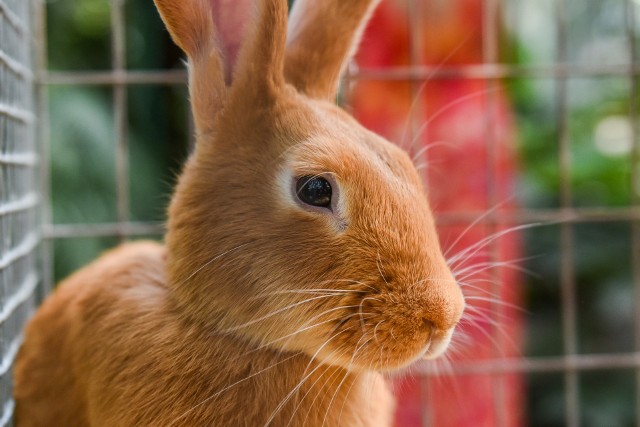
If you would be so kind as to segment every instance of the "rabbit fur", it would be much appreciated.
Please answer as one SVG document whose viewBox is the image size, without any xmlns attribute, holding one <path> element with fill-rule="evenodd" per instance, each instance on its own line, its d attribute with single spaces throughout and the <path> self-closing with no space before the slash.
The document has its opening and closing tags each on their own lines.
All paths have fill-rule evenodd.
<svg viewBox="0 0 640 427">
<path fill-rule="evenodd" d="M 444 351 L 464 308 L 463 296 L 443 257 L 423 185 L 409 157 L 402 150 L 364 128 L 332 102 L 340 77 L 378 0 L 297 0 L 288 20 L 286 0 L 259 0 L 255 9 L 244 0 L 154 0 L 172 37 L 188 56 L 190 95 L 198 142 L 179 179 L 169 209 L 165 245 L 149 242 L 128 243 L 111 251 L 62 282 L 29 322 L 14 370 L 17 426 L 391 426 L 394 402 L 382 374 L 408 365 L 421 357 L 434 358 Z M 299 199 L 296 184 L 301 176 L 325 178 L 332 188 L 331 207 L 308 206 Z M 241 14 L 247 10 L 255 12 L 251 18 Z"/>
</svg>

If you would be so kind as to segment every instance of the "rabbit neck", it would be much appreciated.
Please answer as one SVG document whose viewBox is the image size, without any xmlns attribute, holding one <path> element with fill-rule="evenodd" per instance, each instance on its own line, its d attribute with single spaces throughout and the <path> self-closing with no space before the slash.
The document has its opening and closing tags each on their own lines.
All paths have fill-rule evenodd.
<svg viewBox="0 0 640 427">
<path fill-rule="evenodd" d="M 391 424 L 394 402 L 385 382 L 380 374 L 372 372 L 352 372 L 340 367 L 323 364 L 305 354 L 279 352 L 269 349 L 251 349 L 248 343 L 236 337 L 222 336 L 215 345 L 223 351 L 219 355 L 230 365 L 222 369 L 216 364 L 216 373 L 221 384 L 236 384 L 220 395 L 216 408 L 230 408 L 230 414 L 219 414 L 225 422 L 236 421 L 235 425 L 247 425 L 246 419 L 252 418 L 251 425 L 342 426 L 346 425 L 373 426 L 386 426 Z M 247 405 L 238 411 L 238 402 L 254 402 L 256 405 Z"/>
</svg>

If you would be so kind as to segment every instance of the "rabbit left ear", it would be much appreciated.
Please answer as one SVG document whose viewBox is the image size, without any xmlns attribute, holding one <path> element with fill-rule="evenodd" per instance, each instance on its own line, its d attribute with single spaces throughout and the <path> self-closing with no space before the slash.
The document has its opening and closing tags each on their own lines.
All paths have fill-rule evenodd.
<svg viewBox="0 0 640 427">
<path fill-rule="evenodd" d="M 311 97 L 319 99 L 332 99 L 337 91 L 340 77 L 348 61 L 355 51 L 370 16 L 380 0 L 296 0 L 289 21 L 289 34 L 286 53 L 285 76 L 297 89 Z"/>
<path fill-rule="evenodd" d="M 232 90 L 231 97 L 235 96 L 241 100 L 249 100 L 255 96 L 257 101 L 278 91 L 284 86 L 284 70 L 285 48 L 287 33 L 287 0 L 258 0 L 257 21 L 255 18 L 251 29 L 246 30 L 247 34 L 238 55 L 237 61 L 232 78 Z"/>
<path fill-rule="evenodd" d="M 287 0 L 257 0 L 257 8 L 253 0 L 154 0 L 159 11 L 173 39 L 189 56 L 189 89 L 196 127 L 202 134 L 212 130 L 216 116 L 228 103 L 236 92 L 235 99 L 265 99 L 266 89 L 284 84 L 284 47 L 286 42 Z"/>
</svg>

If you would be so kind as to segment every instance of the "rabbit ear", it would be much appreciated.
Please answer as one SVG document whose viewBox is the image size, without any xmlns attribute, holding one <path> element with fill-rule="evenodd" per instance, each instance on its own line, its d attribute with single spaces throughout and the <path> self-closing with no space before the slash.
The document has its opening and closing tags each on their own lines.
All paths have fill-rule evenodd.
<svg viewBox="0 0 640 427">
<path fill-rule="evenodd" d="M 248 70 L 239 70 L 250 68 L 256 72 L 249 81 L 255 86 L 265 81 L 276 81 L 273 75 L 283 76 L 283 59 L 278 63 L 278 57 L 284 57 L 283 51 L 286 38 L 286 17 L 287 11 L 286 0 L 260 0 L 259 14 L 257 23 L 254 18 L 254 0 L 154 0 L 162 18 L 174 41 L 189 57 L 189 89 L 196 128 L 200 132 L 209 132 L 215 123 L 214 118 L 223 106 L 226 100 L 229 86 L 234 85 L 239 76 L 246 75 Z M 248 30 L 253 25 L 254 31 Z"/>
<path fill-rule="evenodd" d="M 327 99 L 333 98 L 337 91 L 340 76 L 348 61 L 355 51 L 369 17 L 380 0 L 297 0 L 294 4 L 289 23 L 289 37 L 287 41 L 286 63 L 285 73 L 287 80 L 301 91 L 314 98 Z"/>
<path fill-rule="evenodd" d="M 263 101 L 270 98 L 284 86 L 284 72 L 285 48 L 287 33 L 287 19 L 288 9 L 286 0 L 259 0 L 257 19 L 253 19 L 252 30 L 247 31 L 248 35 L 238 55 L 237 65 L 233 75 L 232 92 L 231 96 L 238 99 L 241 104 L 245 102 L 253 103 Z"/>
</svg>

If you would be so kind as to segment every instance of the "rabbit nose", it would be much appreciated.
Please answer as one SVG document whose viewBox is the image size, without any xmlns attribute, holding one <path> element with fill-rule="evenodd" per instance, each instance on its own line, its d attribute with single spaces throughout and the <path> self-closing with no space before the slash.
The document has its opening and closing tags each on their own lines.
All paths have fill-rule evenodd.
<svg viewBox="0 0 640 427">
<path fill-rule="evenodd" d="M 421 315 L 425 327 L 430 328 L 435 331 L 447 331 L 455 327 L 462 316 L 465 304 L 464 298 L 461 290 L 457 283 L 448 281 L 441 281 L 439 282 L 434 282 L 428 290 L 427 300 L 423 307 Z"/>
<path fill-rule="evenodd" d="M 423 317 L 422 319 L 424 326 L 428 331 L 432 331 L 435 327 L 435 326 L 428 317 Z"/>
</svg>

